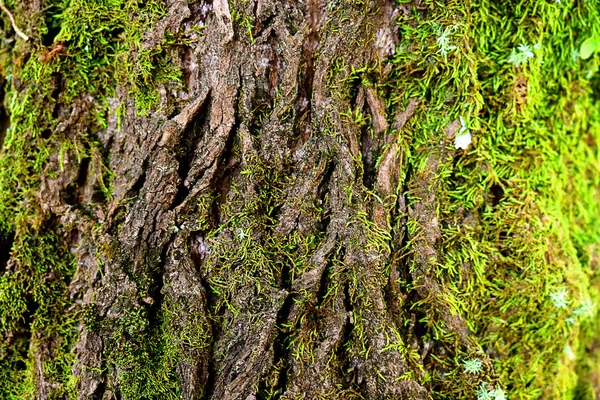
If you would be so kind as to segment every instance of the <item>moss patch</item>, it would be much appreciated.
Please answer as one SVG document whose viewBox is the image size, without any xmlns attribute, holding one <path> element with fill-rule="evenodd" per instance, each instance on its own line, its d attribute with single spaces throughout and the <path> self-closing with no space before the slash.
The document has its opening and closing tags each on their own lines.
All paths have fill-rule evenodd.
<svg viewBox="0 0 600 400">
<path fill-rule="evenodd" d="M 115 96 L 116 85 L 122 84 L 136 102 L 138 111 L 143 112 L 155 105 L 158 99 L 154 88 L 157 83 L 178 80 L 178 72 L 170 63 L 165 47 L 174 42 L 172 35 L 156 47 L 142 46 L 142 35 L 166 13 L 161 2 L 53 0 L 43 2 L 44 13 L 35 13 L 20 7 L 17 22 L 33 33 L 31 42 L 17 41 L 9 47 L 6 40 L 2 42 L 2 74 L 5 80 L 5 107 L 10 119 L 0 158 L 0 237 L 14 237 L 11 263 L 0 279 L 0 336 L 2 345 L 0 353 L 0 397 L 8 399 L 32 398 L 41 389 L 48 398 L 75 398 L 76 381 L 70 373 L 75 359 L 71 350 L 76 340 L 80 314 L 67 289 L 76 269 L 64 238 L 70 228 L 63 227 L 42 211 L 36 193 L 40 189 L 41 176 L 48 163 L 50 154 L 76 153 L 78 161 L 91 158 L 94 165 L 101 169 L 94 186 L 110 198 L 110 175 L 95 134 L 106 127 L 109 99 Z M 85 130 L 55 134 L 58 122 L 57 114 L 84 99 L 88 102 L 90 119 L 86 121 Z M 41 63 L 37 58 L 50 50 L 41 45 L 64 44 L 65 50 Z M 6 1 L 6 6 L 14 12 L 18 2 Z M 62 171 L 45 170 L 50 177 Z M 41 381 L 47 382 L 49 389 L 39 388 Z M 10 25 L 8 17 L 3 15 L 5 27 Z"/>
</svg>

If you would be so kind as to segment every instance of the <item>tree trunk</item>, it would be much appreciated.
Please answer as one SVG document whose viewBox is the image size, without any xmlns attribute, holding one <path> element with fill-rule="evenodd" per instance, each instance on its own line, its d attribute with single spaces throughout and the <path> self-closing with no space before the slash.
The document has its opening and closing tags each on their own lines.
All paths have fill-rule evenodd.
<svg viewBox="0 0 600 400">
<path fill-rule="evenodd" d="M 596 1 L 458 2 L 375 0 L 139 0 L 6 0 L 1 60 L 3 96 L 0 180 L 0 397 L 8 399 L 484 399 L 592 399 L 599 393 L 597 300 L 600 245 L 600 124 L 598 58 L 600 9 Z M 31 40 L 15 36 L 7 11 Z"/>
</svg>

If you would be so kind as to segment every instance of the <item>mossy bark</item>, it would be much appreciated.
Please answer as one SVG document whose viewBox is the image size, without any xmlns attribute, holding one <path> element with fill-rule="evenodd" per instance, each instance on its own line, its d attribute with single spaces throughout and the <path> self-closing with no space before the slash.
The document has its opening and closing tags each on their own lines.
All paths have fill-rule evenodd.
<svg viewBox="0 0 600 400">
<path fill-rule="evenodd" d="M 598 156 L 600 113 L 595 110 L 598 84 L 596 59 L 565 61 L 562 34 L 573 47 L 600 28 L 590 4 L 505 4 L 378 0 L 213 0 L 130 3 L 110 2 L 27 2 L 14 6 L 18 21 L 29 21 L 33 42 L 64 43 L 67 50 L 44 63 L 35 60 L 44 50 L 23 42 L 9 43 L 10 78 L 4 81 L 7 113 L 12 125 L 5 135 L 0 234 L 2 370 L 4 398 L 155 399 L 267 399 L 592 398 L 597 389 L 595 307 L 599 247 Z M 547 48 L 525 51 L 516 45 L 539 37 Z M 455 138 L 468 132 L 474 137 L 465 151 L 455 146 Z M 35 178 L 25 184 L 14 183 L 29 173 Z M 559 136 L 570 142 L 571 149 L 554 141 Z M 566 71 L 551 70 L 552 59 Z M 532 36 L 523 40 L 524 25 Z"/>
</svg>

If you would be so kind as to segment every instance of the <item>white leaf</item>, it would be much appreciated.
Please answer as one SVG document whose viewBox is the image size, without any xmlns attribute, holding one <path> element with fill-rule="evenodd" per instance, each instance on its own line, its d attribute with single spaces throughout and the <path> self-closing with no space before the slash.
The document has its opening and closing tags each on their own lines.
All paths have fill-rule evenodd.
<svg viewBox="0 0 600 400">
<path fill-rule="evenodd" d="M 458 148 L 465 150 L 470 145 L 472 141 L 472 137 L 470 133 L 471 132 L 466 131 L 468 132 L 462 134 L 461 136 L 457 136 L 455 139 L 455 149 L 460 149 Z"/>
<path fill-rule="evenodd" d="M 460 118 L 461 126 L 460 130 L 456 133 L 455 138 L 455 149 L 461 149 L 465 150 L 470 145 L 472 141 L 472 137 L 470 133 L 462 116 Z"/>
</svg>

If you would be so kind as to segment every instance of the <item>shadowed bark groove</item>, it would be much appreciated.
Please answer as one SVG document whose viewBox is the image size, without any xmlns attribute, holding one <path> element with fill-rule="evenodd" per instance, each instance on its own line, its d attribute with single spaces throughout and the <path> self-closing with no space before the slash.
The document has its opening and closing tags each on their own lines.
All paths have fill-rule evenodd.
<svg viewBox="0 0 600 400">
<path fill-rule="evenodd" d="M 10 257 L 10 253 L 14 240 L 14 234 L 12 234 L 7 237 L 0 237 L 0 272 L 4 272 L 6 270 Z"/>
<path fill-rule="evenodd" d="M 7 130 L 10 126 L 10 119 L 7 114 L 6 108 L 3 105 L 0 109 L 0 150 L 3 148 Z M 0 80 L 0 100 L 1 104 L 4 104 L 5 96 L 5 89 L 6 81 L 3 76 Z"/>
</svg>

